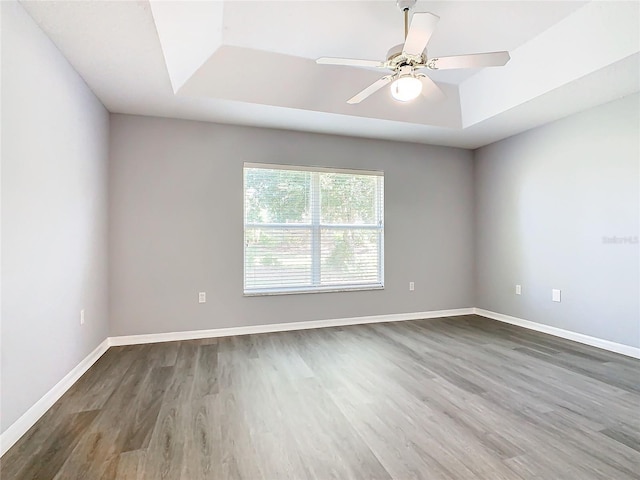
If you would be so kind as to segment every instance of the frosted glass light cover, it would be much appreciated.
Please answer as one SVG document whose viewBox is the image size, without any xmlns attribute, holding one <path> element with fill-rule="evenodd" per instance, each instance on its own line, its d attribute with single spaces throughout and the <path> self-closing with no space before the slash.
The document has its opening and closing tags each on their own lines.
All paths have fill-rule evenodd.
<svg viewBox="0 0 640 480">
<path fill-rule="evenodd" d="M 391 95 L 397 100 L 405 102 L 415 99 L 422 93 L 422 82 L 417 78 L 410 76 L 405 76 L 397 79 L 391 84 Z"/>
</svg>

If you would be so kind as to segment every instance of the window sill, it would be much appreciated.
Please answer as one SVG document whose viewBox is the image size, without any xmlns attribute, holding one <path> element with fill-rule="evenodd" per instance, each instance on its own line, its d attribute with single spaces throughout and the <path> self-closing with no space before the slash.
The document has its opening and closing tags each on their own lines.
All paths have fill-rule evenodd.
<svg viewBox="0 0 640 480">
<path fill-rule="evenodd" d="M 334 286 L 323 288 L 316 288 L 312 289 L 306 288 L 297 289 L 275 290 L 268 289 L 252 291 L 243 293 L 243 296 L 247 297 L 266 296 L 284 295 L 303 294 L 328 293 L 349 292 L 360 291 L 383 290 L 385 285 L 376 285 L 374 286 L 339 287 Z"/>
</svg>

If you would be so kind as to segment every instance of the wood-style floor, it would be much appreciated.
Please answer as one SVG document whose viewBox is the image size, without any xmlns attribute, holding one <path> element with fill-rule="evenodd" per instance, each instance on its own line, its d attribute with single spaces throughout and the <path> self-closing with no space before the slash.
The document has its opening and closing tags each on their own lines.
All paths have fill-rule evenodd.
<svg viewBox="0 0 640 480">
<path fill-rule="evenodd" d="M 111 348 L 1 460 L 1 480 L 16 479 L 250 479 L 473 479 L 616 480 L 640 478 L 640 361 L 474 316 L 416 321 Z"/>
</svg>

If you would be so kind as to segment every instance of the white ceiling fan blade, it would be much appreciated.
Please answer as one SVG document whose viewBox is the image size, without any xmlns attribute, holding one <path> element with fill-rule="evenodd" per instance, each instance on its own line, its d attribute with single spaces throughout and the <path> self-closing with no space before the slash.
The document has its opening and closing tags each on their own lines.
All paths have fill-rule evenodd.
<svg viewBox="0 0 640 480">
<path fill-rule="evenodd" d="M 409 30 L 403 49 L 403 54 L 418 56 L 424 51 L 431 37 L 436 25 L 439 20 L 439 17 L 431 13 L 422 13 L 418 12 L 413 14 Z"/>
<path fill-rule="evenodd" d="M 339 65 L 347 66 L 364 67 L 376 67 L 380 68 L 384 67 L 384 63 L 379 61 L 367 60 L 353 59 L 341 58 L 321 57 L 316 60 L 316 64 Z"/>
<path fill-rule="evenodd" d="M 432 79 L 426 75 L 422 74 L 418 74 L 417 76 L 421 81 L 423 86 L 422 93 L 423 96 L 431 100 L 442 100 L 446 97 L 444 93 Z"/>
<path fill-rule="evenodd" d="M 393 77 L 391 74 L 387 76 L 383 77 L 374 83 L 363 90 L 347 101 L 347 103 L 352 104 L 357 104 L 388 84 L 390 83 Z"/>
<path fill-rule="evenodd" d="M 457 69 L 474 68 L 479 68 L 505 65 L 510 59 L 509 52 L 505 51 L 497 52 L 463 55 L 444 57 L 429 59 L 427 63 L 428 68 L 435 70 Z"/>
</svg>

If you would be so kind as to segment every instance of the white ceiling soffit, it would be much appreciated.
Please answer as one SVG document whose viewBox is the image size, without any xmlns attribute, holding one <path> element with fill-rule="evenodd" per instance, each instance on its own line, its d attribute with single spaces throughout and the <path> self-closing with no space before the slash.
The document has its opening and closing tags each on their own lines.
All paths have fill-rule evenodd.
<svg viewBox="0 0 640 480">
<path fill-rule="evenodd" d="M 441 17 L 428 48 L 429 57 L 509 49 L 512 59 L 505 67 L 476 70 L 437 71 L 428 73 L 447 94 L 444 102 L 423 98 L 407 104 L 393 101 L 386 87 L 358 105 L 347 105 L 346 100 L 383 75 L 385 71 L 314 64 L 318 56 L 333 56 L 383 60 L 389 48 L 403 41 L 402 15 L 393 0 L 367 1 L 225 1 L 87 1 L 70 2 L 54 1 L 22 1 L 26 9 L 64 54 L 110 111 L 418 142 L 474 148 L 536 126 L 640 90 L 638 70 L 640 7 L 638 2 L 592 1 L 473 1 L 419 2 L 414 10 L 433 12 Z"/>
<path fill-rule="evenodd" d="M 222 45 L 223 37 L 222 26 L 224 2 L 192 1 L 154 1 L 150 2 L 151 10 L 174 93 L 178 90 L 209 57 Z"/>
<path fill-rule="evenodd" d="M 586 5 L 533 39 L 511 52 L 512 61 L 500 69 L 486 69 L 462 83 L 460 89 L 464 128 L 515 107 L 582 78 L 594 72 L 613 65 L 640 51 L 639 17 L 638 13 L 640 2 L 593 2 Z M 608 101 L 620 97 L 620 91 L 612 91 Z M 637 78 L 634 85 L 637 92 Z"/>
</svg>

